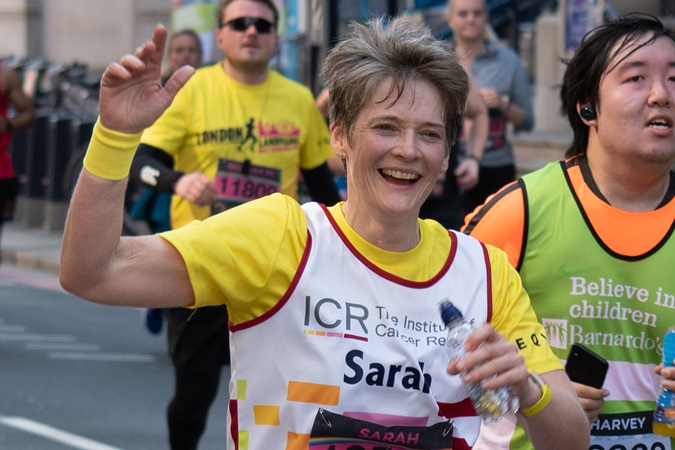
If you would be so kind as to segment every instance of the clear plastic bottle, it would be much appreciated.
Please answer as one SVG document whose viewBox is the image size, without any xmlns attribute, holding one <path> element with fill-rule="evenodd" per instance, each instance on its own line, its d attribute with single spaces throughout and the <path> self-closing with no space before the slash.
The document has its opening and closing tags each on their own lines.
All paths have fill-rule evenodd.
<svg viewBox="0 0 675 450">
<path fill-rule="evenodd" d="M 661 435 L 675 437 L 675 392 L 667 390 L 661 387 L 659 392 L 654 413 L 653 424 L 653 433 Z M 665 334 L 663 349 L 663 367 L 671 367 L 674 365 L 673 361 L 675 358 L 675 331 L 671 330 Z"/>
<path fill-rule="evenodd" d="M 498 389 L 486 390 L 481 387 L 480 383 L 472 383 L 469 387 L 469 396 L 478 415 L 488 424 L 499 421 L 505 414 L 518 412 L 519 401 L 509 388 L 503 387 Z M 463 315 L 448 299 L 444 299 L 439 305 L 442 320 L 448 329 L 447 342 L 448 355 L 451 359 L 460 357 L 465 353 L 464 342 L 474 328 L 470 323 L 465 322 Z"/>
</svg>

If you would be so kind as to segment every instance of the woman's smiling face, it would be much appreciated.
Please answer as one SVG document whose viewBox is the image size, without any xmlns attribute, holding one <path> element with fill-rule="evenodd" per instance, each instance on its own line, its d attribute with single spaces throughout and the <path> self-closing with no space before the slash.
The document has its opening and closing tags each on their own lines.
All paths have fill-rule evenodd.
<svg viewBox="0 0 675 450">
<path fill-rule="evenodd" d="M 345 156 L 347 162 L 348 202 L 353 205 L 357 204 L 361 211 L 388 216 L 417 216 L 420 208 L 434 185 L 439 174 L 447 169 L 448 160 L 445 124 L 442 107 L 437 90 L 424 80 L 408 80 L 398 100 L 396 90 L 390 91 L 392 80 L 387 80 L 379 85 L 372 97 L 365 105 L 354 124 L 352 136 L 338 126 L 333 126 L 331 136 L 333 146 L 337 153 Z"/>
</svg>

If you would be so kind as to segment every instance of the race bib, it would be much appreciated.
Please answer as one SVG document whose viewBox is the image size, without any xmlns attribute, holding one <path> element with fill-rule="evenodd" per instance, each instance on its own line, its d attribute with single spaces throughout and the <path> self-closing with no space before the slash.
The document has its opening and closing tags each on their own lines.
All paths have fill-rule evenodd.
<svg viewBox="0 0 675 450">
<path fill-rule="evenodd" d="M 224 159 L 219 159 L 218 168 L 214 181 L 217 191 L 217 196 L 212 206 L 212 215 L 246 202 L 280 191 L 281 183 L 281 171 L 275 168 L 253 165 L 248 160 L 241 162 Z"/>
<path fill-rule="evenodd" d="M 625 413 L 603 414 L 591 425 L 591 444 L 588 450 L 672 450 L 671 441 L 669 437 L 652 434 L 652 422 L 653 410 Z"/>
<path fill-rule="evenodd" d="M 489 133 L 485 148 L 485 153 L 503 148 L 505 144 L 507 128 L 506 125 L 506 118 L 500 113 L 491 111 L 489 119 Z"/>
<path fill-rule="evenodd" d="M 672 450 L 669 437 L 651 434 L 645 435 L 623 436 L 592 436 L 591 443 L 589 450 Z"/>
<path fill-rule="evenodd" d="M 310 437 L 309 448 L 315 450 L 452 450 L 452 443 L 453 425 L 452 421 L 441 422 L 429 427 L 403 426 L 384 426 L 330 412 L 324 409 L 319 409 L 315 418 Z"/>
</svg>

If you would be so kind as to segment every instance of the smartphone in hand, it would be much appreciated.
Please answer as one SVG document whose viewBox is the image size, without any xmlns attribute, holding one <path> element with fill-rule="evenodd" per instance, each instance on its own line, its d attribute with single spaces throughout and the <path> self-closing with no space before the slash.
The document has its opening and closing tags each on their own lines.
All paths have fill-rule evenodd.
<svg viewBox="0 0 675 450">
<path fill-rule="evenodd" d="M 596 353 L 579 343 L 572 344 L 566 364 L 565 370 L 571 381 L 593 387 L 597 389 L 601 389 L 605 379 L 609 365 L 607 361 Z"/>
</svg>

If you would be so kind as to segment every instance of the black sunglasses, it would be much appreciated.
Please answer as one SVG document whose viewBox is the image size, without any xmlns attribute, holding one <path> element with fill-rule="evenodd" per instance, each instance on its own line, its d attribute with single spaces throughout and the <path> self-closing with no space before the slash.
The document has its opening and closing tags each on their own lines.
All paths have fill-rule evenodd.
<svg viewBox="0 0 675 450">
<path fill-rule="evenodd" d="M 274 25 L 270 22 L 264 19 L 255 17 L 240 17 L 229 21 L 222 25 L 223 27 L 228 26 L 233 30 L 239 32 L 245 32 L 252 25 L 254 26 L 257 33 L 263 34 L 267 34 L 272 32 Z"/>
</svg>

